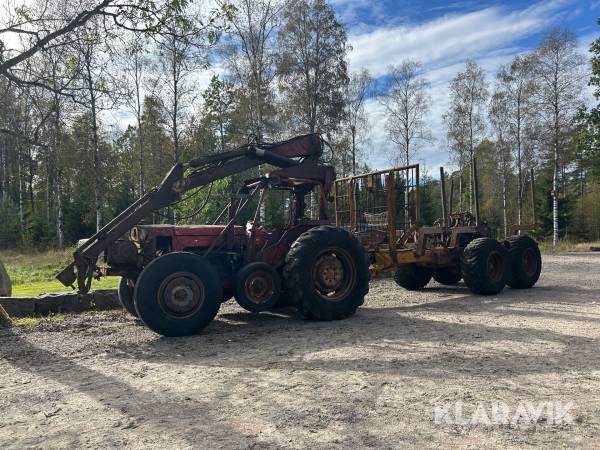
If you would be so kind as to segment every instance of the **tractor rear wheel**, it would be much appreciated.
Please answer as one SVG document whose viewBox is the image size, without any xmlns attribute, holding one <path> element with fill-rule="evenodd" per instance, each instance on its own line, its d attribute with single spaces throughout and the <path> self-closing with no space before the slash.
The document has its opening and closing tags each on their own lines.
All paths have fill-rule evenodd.
<svg viewBox="0 0 600 450">
<path fill-rule="evenodd" d="M 506 248 L 495 239 L 485 238 L 477 238 L 469 243 L 465 249 L 463 255 L 461 262 L 461 269 L 465 283 L 473 293 L 483 295 L 493 295 L 502 291 L 505 286 L 508 272 L 508 261 Z"/>
<path fill-rule="evenodd" d="M 195 254 L 186 252 L 173 252 L 160 257 L 154 260 L 142 271 L 135 285 L 134 298 L 135 306 L 139 316 L 146 325 L 154 331 L 165 336 L 183 336 L 197 333 L 207 326 L 215 317 L 220 307 L 222 296 L 222 290 L 221 281 L 216 270 L 207 259 Z"/>
<path fill-rule="evenodd" d="M 462 279 L 462 275 L 459 267 L 446 267 L 437 269 L 433 272 L 433 276 L 434 280 L 441 284 L 448 285 L 455 285 Z"/>
<path fill-rule="evenodd" d="M 237 303 L 246 310 L 256 313 L 270 310 L 274 308 L 279 298 L 281 291 L 281 280 L 279 275 L 273 267 L 263 262 L 253 262 L 242 267 L 236 274 L 234 280 L 234 293 Z"/>
<path fill-rule="evenodd" d="M 509 269 L 507 279 L 507 283 L 511 288 L 520 289 L 524 289 L 531 288 L 538 280 L 541 272 L 542 264 L 541 254 L 538 245 L 533 239 L 525 235 L 520 236 L 512 236 L 507 239 L 510 245 L 508 253 L 509 265 Z"/>
<path fill-rule="evenodd" d="M 397 284 L 405 289 L 413 291 L 414 290 L 420 290 L 428 284 L 432 277 L 432 270 L 428 268 L 419 266 L 415 264 L 399 265 L 394 275 L 394 280 Z"/>
<path fill-rule="evenodd" d="M 125 310 L 135 317 L 139 317 L 137 312 L 135 308 L 134 299 L 134 282 L 126 277 L 121 277 L 118 289 L 118 298 L 121 304 Z"/>
<path fill-rule="evenodd" d="M 365 251 L 357 238 L 345 230 L 330 226 L 320 226 L 309 230 L 301 235 L 292 245 L 286 257 L 284 272 L 286 291 L 290 293 L 293 303 L 304 317 L 315 320 L 335 320 L 345 318 L 354 314 L 359 306 L 364 303 L 364 298 L 369 289 L 369 262 Z"/>
</svg>

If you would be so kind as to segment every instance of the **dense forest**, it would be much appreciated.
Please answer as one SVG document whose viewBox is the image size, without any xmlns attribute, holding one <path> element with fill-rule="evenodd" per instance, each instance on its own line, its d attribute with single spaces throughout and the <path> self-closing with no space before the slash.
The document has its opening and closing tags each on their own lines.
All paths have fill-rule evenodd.
<svg viewBox="0 0 600 450">
<path fill-rule="evenodd" d="M 348 60 L 349 46 L 346 28 L 326 0 L 218 0 L 213 7 L 185 1 L 94 1 L 36 0 L 32 5 L 12 9 L 0 27 L 0 246 L 63 247 L 90 235 L 162 179 L 173 163 L 225 150 L 253 140 L 274 141 L 305 133 L 320 132 L 333 147 L 325 159 L 342 176 L 369 170 L 369 117 L 365 105 L 377 101 L 386 111 L 386 129 L 400 164 L 415 163 L 432 136 L 428 121 L 431 103 L 427 73 L 418 61 L 406 60 L 389 68 L 389 75 L 374 81 L 366 70 L 351 71 Z M 444 116 L 449 156 L 456 170 L 448 174 L 457 185 L 455 203 L 465 210 L 473 209 L 469 165 L 476 158 L 479 170 L 482 213 L 498 236 L 505 236 L 511 224 L 531 222 L 530 171 L 534 169 L 536 184 L 535 202 L 540 224 L 537 238 L 554 241 L 600 239 L 600 111 L 585 94 L 588 85 L 595 87 L 596 102 L 600 97 L 600 39 L 590 47 L 591 58 L 578 52 L 575 35 L 567 29 L 549 29 L 535 50 L 519 55 L 492 75 L 471 60 L 449 85 L 450 106 Z M 218 183 L 188 201 L 148 218 L 152 222 L 202 223 L 212 220 L 244 174 Z M 429 225 L 441 214 L 438 180 L 427 176 L 422 181 L 423 221 Z M 263 217 L 267 224 L 282 220 L 284 203 L 280 195 L 269 196 Z M 220 68 L 202 92 L 197 87 L 211 66 Z"/>
</svg>

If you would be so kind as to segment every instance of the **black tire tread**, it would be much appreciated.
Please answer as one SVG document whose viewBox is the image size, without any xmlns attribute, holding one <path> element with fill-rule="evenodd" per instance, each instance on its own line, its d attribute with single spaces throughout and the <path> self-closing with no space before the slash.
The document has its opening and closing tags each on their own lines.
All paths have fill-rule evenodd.
<svg viewBox="0 0 600 450">
<path fill-rule="evenodd" d="M 460 267 L 447 267 L 443 268 L 437 269 L 433 271 L 433 279 L 437 282 L 444 285 L 455 285 L 459 283 L 462 278 L 462 275 L 460 271 Z"/>
<path fill-rule="evenodd" d="M 139 316 L 135 308 L 134 297 L 134 287 L 129 286 L 128 282 L 129 280 L 125 277 L 121 277 L 118 288 L 118 297 L 119 301 L 125 310 L 133 316 L 137 318 Z"/>
<path fill-rule="evenodd" d="M 354 235 L 345 230 L 329 225 L 314 227 L 302 234 L 292 245 L 287 255 L 284 270 L 284 276 L 285 292 L 291 296 L 291 303 L 297 307 L 301 315 L 312 320 L 328 321 L 342 319 L 353 315 L 364 302 L 364 297 L 368 293 L 370 277 L 368 256 L 362 245 Z M 352 300 L 345 305 L 343 310 L 321 307 L 319 302 L 314 302 L 306 292 L 300 276 L 310 264 L 308 261 L 316 249 L 322 248 L 330 242 L 335 242 L 342 234 L 354 251 L 363 258 L 363 264 L 357 264 L 357 283 L 356 290 L 351 294 Z"/>
<path fill-rule="evenodd" d="M 407 265 L 399 266 L 394 274 L 394 281 L 400 286 L 407 290 L 414 291 L 423 289 L 430 281 L 432 277 L 432 270 L 428 268 L 419 266 L 415 264 L 411 264 Z"/>
<path fill-rule="evenodd" d="M 506 248 L 495 239 L 487 238 L 477 238 L 470 242 L 465 249 L 461 261 L 461 271 L 466 285 L 473 293 L 481 295 L 493 295 L 501 292 L 504 287 L 506 278 L 508 261 Z M 505 265 L 504 281 L 495 286 L 490 285 L 486 277 L 483 275 L 486 270 L 484 264 L 487 264 L 487 255 L 492 249 L 497 250 L 504 255 Z"/>
<path fill-rule="evenodd" d="M 267 311 L 274 308 L 281 294 L 281 278 L 275 269 L 271 266 L 262 262 L 253 262 L 242 267 L 236 274 L 234 278 L 234 288 L 233 290 L 235 299 L 239 306 L 250 312 L 257 313 Z M 258 269 L 268 271 L 272 275 L 274 283 L 274 295 L 269 301 L 261 305 L 254 304 L 248 299 L 246 297 L 244 290 L 244 283 L 247 275 L 252 271 Z"/>
<path fill-rule="evenodd" d="M 508 252 L 509 264 L 510 269 L 507 278 L 507 285 L 514 289 L 526 289 L 530 288 L 536 284 L 540 276 L 542 267 L 542 260 L 540 251 L 536 242 L 530 237 L 526 235 L 510 236 L 507 240 L 510 245 Z M 520 259 L 523 251 L 529 247 L 533 248 L 536 254 L 538 261 L 538 269 L 533 278 L 528 278 L 521 270 L 521 263 Z"/>
<path fill-rule="evenodd" d="M 206 327 L 216 316 L 220 307 L 222 298 L 222 284 L 217 271 L 208 260 L 196 254 L 188 252 L 173 252 L 154 259 L 145 268 L 140 275 L 135 286 L 134 298 L 135 306 L 140 318 L 152 330 L 165 336 L 184 336 L 196 334 Z M 190 272 L 201 278 L 207 292 L 204 305 L 191 317 L 183 319 L 178 319 L 167 316 L 161 309 L 156 298 L 158 288 L 166 276 L 176 271 L 183 271 Z"/>
</svg>

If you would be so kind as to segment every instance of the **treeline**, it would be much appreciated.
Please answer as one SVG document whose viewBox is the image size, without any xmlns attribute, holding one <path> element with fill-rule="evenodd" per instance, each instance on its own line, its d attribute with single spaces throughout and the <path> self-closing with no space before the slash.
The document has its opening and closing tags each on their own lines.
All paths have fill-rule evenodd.
<svg viewBox="0 0 600 450">
<path fill-rule="evenodd" d="M 225 150 L 253 140 L 274 141 L 302 133 L 320 132 L 333 146 L 333 163 L 341 176 L 349 174 L 359 166 L 365 126 L 364 103 L 372 83 L 366 73 L 352 74 L 348 72 L 346 30 L 326 1 L 242 1 L 217 3 L 217 8 L 208 10 L 189 2 L 165 2 L 166 11 L 155 11 L 157 23 L 147 25 L 146 9 L 134 26 L 132 17 L 141 11 L 129 10 L 113 23 L 101 12 L 68 33 L 54 46 L 38 50 L 21 65 L 0 77 L 2 132 L 0 136 L 0 245 L 66 245 L 91 234 L 146 191 L 160 182 L 173 163 Z M 227 199 L 231 180 L 214 184 L 205 212 L 187 220 L 206 221 Z M 60 3 L 45 3 L 46 11 L 24 10 L 12 19 L 15 24 L 27 21 L 34 27 L 40 18 L 64 15 Z M 191 212 L 206 201 L 202 194 L 188 202 L 153 216 L 154 221 L 172 221 Z M 213 76 L 204 92 L 198 89 L 199 80 L 215 60 L 226 74 Z M 275 198 L 266 214 L 281 216 Z M 125 119 L 131 123 L 124 131 L 114 126 Z M 155 2 L 140 2 L 147 8 L 159 8 Z M 37 44 L 34 36 L 29 48 Z"/>
<path fill-rule="evenodd" d="M 0 37 L 12 34 L 22 43 L 15 51 L 6 39 L 0 47 L 0 245 L 64 246 L 90 235 L 146 191 L 159 183 L 172 164 L 244 144 L 250 139 L 274 141 L 302 133 L 321 132 L 333 148 L 323 158 L 343 176 L 368 170 L 366 156 L 369 121 L 364 105 L 375 100 L 385 106 L 388 136 L 398 150 L 391 163 L 413 163 L 433 138 L 428 122 L 431 103 L 428 81 L 419 62 L 408 60 L 389 68 L 389 74 L 375 83 L 366 70 L 349 71 L 347 30 L 326 0 L 217 0 L 215 9 L 179 0 L 124 2 L 113 0 L 74 2 L 38 0 L 29 7 L 17 8 L 8 15 Z M 456 186 L 454 204 L 464 210 L 472 209 L 469 163 L 476 156 L 479 167 L 482 213 L 500 237 L 511 223 L 528 222 L 531 211 L 527 198 L 529 169 L 534 167 L 537 179 L 536 203 L 541 223 L 540 238 L 598 239 L 600 234 L 598 139 L 598 110 L 587 111 L 582 93 L 590 77 L 585 58 L 577 52 L 575 36 L 566 30 L 549 31 L 537 49 L 502 68 L 490 84 L 482 68 L 470 61 L 450 85 L 451 106 L 444 117 L 448 144 L 459 170 L 452 174 Z M 156 222 L 204 222 L 214 217 L 243 175 L 214 184 L 210 190 L 148 219 Z M 423 219 L 430 225 L 440 214 L 438 182 L 429 176 L 423 183 Z M 272 194 L 263 215 L 268 224 L 282 219 L 284 200 Z M 210 65 L 219 70 L 204 91 L 197 88 Z M 593 59 L 592 83 L 599 84 L 600 65 Z M 600 43 L 591 47 L 596 59 Z"/>
<path fill-rule="evenodd" d="M 509 63 L 500 67 L 497 73 L 488 74 L 474 61 L 468 61 L 463 69 L 451 82 L 449 88 L 450 105 L 443 117 L 446 129 L 447 143 L 458 171 L 450 175 L 455 187 L 454 205 L 461 211 L 474 211 L 471 163 L 477 161 L 480 184 L 480 200 L 482 216 L 487 220 L 498 237 L 507 236 L 512 225 L 534 222 L 530 172 L 534 168 L 536 221 L 540 224 L 536 232 L 538 238 L 551 240 L 555 243 L 562 239 L 587 240 L 600 239 L 600 155 L 598 149 L 598 108 L 588 109 L 586 104 L 590 99 L 585 93 L 588 82 L 598 87 L 600 70 L 598 59 L 600 44 L 598 40 L 591 47 L 593 71 L 590 79 L 589 60 L 579 52 L 575 35 L 570 31 L 556 28 L 548 31 L 535 50 L 517 56 Z M 391 67 L 389 81 L 381 101 L 388 114 L 387 127 L 390 139 L 399 146 L 400 162 L 407 163 L 419 158 L 419 151 L 430 143 L 432 134 L 427 122 L 431 101 L 428 81 L 418 61 L 405 61 L 398 66 Z"/>
</svg>

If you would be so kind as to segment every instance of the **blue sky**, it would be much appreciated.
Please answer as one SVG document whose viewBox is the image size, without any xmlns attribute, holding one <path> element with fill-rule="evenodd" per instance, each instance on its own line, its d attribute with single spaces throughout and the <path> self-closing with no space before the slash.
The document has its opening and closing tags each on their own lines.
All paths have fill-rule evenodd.
<svg viewBox="0 0 600 450">
<path fill-rule="evenodd" d="M 571 29 L 578 35 L 580 50 L 586 54 L 592 40 L 600 36 L 600 27 L 595 23 L 600 14 L 600 0 L 498 1 L 465 1 L 447 2 L 436 0 L 419 1 L 365 0 L 329 0 L 348 27 L 350 45 L 354 48 L 350 54 L 350 70 L 368 69 L 375 78 L 384 78 L 390 64 L 399 64 L 404 58 L 420 59 L 424 65 L 424 74 L 431 84 L 432 109 L 427 120 L 436 140 L 420 150 L 417 159 L 425 164 L 433 174 L 435 167 L 449 162 L 441 116 L 448 106 L 447 84 L 462 69 L 467 59 L 476 59 L 487 72 L 489 81 L 493 84 L 493 76 L 500 66 L 507 63 L 516 55 L 535 48 L 546 30 L 557 25 Z M 381 168 L 390 164 L 391 156 L 397 151 L 388 141 L 385 132 L 383 110 L 376 100 L 367 103 L 367 111 L 371 120 L 371 135 L 366 158 L 371 166 Z M 591 102 L 590 91 L 584 93 L 585 100 Z"/>
</svg>

